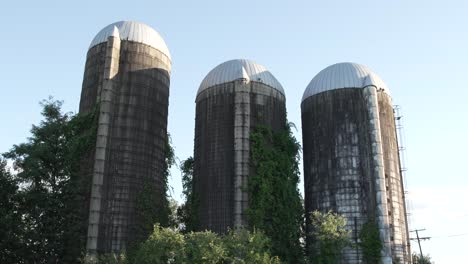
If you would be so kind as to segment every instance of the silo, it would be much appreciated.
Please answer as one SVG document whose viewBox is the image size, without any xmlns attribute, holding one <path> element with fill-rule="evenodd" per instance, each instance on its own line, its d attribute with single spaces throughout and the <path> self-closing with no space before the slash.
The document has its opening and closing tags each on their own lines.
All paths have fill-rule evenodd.
<svg viewBox="0 0 468 264">
<path fill-rule="evenodd" d="M 139 195 L 148 190 L 159 210 L 164 209 L 166 185 L 163 175 L 165 158 L 165 145 L 167 134 L 168 103 L 171 63 L 170 53 L 163 39 L 154 29 L 142 23 L 130 21 L 121 21 L 109 25 L 101 30 L 93 39 L 87 53 L 80 104 L 80 112 L 90 112 L 97 108 L 99 115 L 96 143 L 94 153 L 87 158 L 83 170 L 92 179 L 89 209 L 89 216 L 87 240 L 87 253 L 92 256 L 97 253 L 120 252 L 125 250 L 152 230 L 141 230 L 143 218 L 138 210 Z"/>
<path fill-rule="evenodd" d="M 247 183 L 251 170 L 249 163 L 250 153 L 250 134 L 256 126 L 263 125 L 269 127 L 274 131 L 284 128 L 286 120 L 285 97 L 282 86 L 270 72 L 263 66 L 252 61 L 239 59 L 225 62 L 219 65 L 209 72 L 202 82 L 197 93 L 196 102 L 195 146 L 194 157 L 194 193 L 198 201 L 199 230 L 207 229 L 219 233 L 223 233 L 230 229 L 245 226 L 247 222 L 245 211 L 248 205 Z"/>
<path fill-rule="evenodd" d="M 388 88 L 382 80 L 366 66 L 353 63 L 338 63 L 325 68 L 312 79 L 305 91 L 301 102 L 304 164 L 305 203 L 306 213 L 316 210 L 324 212 L 331 210 L 347 218 L 347 227 L 351 231 L 351 240 L 358 244 L 360 231 L 365 223 L 372 222 L 377 225 L 383 247 L 381 254 L 383 263 L 391 263 L 398 260 L 402 263 L 410 263 L 410 252 L 404 193 L 399 162 L 399 153 L 395 128 L 395 123 L 392 103 Z M 342 255 L 342 263 L 363 263 L 364 259 L 362 251 L 359 247 L 345 249 Z M 309 237 L 308 244 L 312 243 L 313 239 Z"/>
</svg>

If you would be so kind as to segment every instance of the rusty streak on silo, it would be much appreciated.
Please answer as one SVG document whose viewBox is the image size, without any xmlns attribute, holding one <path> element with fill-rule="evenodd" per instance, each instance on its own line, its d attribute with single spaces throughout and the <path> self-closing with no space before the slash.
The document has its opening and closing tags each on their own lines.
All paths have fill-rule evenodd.
<svg viewBox="0 0 468 264">
<path fill-rule="evenodd" d="M 165 158 L 165 145 L 167 134 L 168 103 L 171 63 L 170 53 L 163 39 L 154 29 L 142 23 L 130 21 L 121 21 L 110 25 L 101 30 L 94 38 L 88 50 L 83 81 L 80 105 L 80 113 L 91 112 L 97 105 L 99 114 L 97 137 L 94 154 L 85 159 L 83 171 L 88 172 L 83 176 L 92 178 L 87 241 L 87 254 L 92 257 L 99 253 L 120 252 L 124 251 L 133 243 L 145 236 L 137 231 L 141 224 L 141 218 L 136 210 L 137 195 L 142 192 L 144 184 L 150 184 L 157 193 L 155 203 L 163 204 L 165 197 L 165 183 L 163 175 Z"/>
<path fill-rule="evenodd" d="M 285 98 L 282 86 L 265 67 L 249 60 L 232 60 L 223 63 L 214 68 L 204 79 L 199 88 L 196 99 L 195 149 L 194 156 L 194 193 L 198 201 L 199 230 L 207 229 L 219 233 L 224 233 L 229 229 L 242 227 L 247 225 L 246 212 L 248 205 L 248 196 L 247 189 L 248 179 L 251 174 L 250 157 L 250 134 L 256 126 L 263 125 L 272 128 L 273 132 L 284 128 L 286 120 Z"/>
<path fill-rule="evenodd" d="M 399 162 L 399 155 L 392 102 L 388 89 L 383 81 L 366 66 L 353 63 L 338 63 L 324 69 L 313 78 L 304 93 L 301 106 L 303 139 L 305 199 L 306 213 L 316 210 L 324 212 L 331 210 L 344 216 L 347 221 L 347 228 L 351 230 L 351 241 L 358 243 L 359 233 L 366 222 L 373 222 L 377 224 L 383 248 L 381 252 L 382 263 L 387 264 L 398 259 L 402 263 L 410 263 L 411 254 L 409 246 L 408 229 L 402 179 Z M 359 247 L 349 247 L 344 250 L 342 257 L 343 263 L 364 263 L 363 253 Z M 310 236 L 307 243 L 312 243 Z M 312 230 L 309 225 L 307 230 Z"/>
</svg>

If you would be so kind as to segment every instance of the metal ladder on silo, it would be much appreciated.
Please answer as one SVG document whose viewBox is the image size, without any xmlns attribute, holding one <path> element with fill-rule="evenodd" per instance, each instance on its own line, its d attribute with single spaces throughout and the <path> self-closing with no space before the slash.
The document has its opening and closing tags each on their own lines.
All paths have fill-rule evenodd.
<svg viewBox="0 0 468 264">
<path fill-rule="evenodd" d="M 401 179 L 403 187 L 403 191 L 406 214 L 407 228 L 409 232 L 409 227 L 412 221 L 411 217 L 412 205 L 411 201 L 408 198 L 408 186 L 406 178 L 407 166 L 405 140 L 405 136 L 403 122 L 402 118 L 401 109 L 399 105 L 394 105 L 393 109 L 394 109 L 395 128 L 399 158 L 400 170 Z M 409 258 L 408 263 L 411 263 L 411 252 L 407 252 Z M 410 240 L 409 237 L 409 233 L 407 234 L 408 244 Z"/>
<path fill-rule="evenodd" d="M 405 193 L 407 193 L 406 188 L 407 188 L 406 175 L 407 168 L 406 165 L 406 152 L 404 132 L 404 128 L 402 120 L 403 116 L 401 114 L 401 110 L 400 106 L 396 105 L 394 107 L 394 113 L 396 132 L 397 141 L 400 160 L 400 170 L 404 183 Z"/>
</svg>

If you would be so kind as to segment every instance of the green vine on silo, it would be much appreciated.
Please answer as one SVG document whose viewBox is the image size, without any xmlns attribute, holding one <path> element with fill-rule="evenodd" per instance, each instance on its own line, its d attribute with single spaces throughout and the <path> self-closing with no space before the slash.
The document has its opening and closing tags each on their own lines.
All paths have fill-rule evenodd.
<svg viewBox="0 0 468 264">
<path fill-rule="evenodd" d="M 360 246 L 365 259 L 366 263 L 372 264 L 377 263 L 375 264 L 381 263 L 381 251 L 383 247 L 380 237 L 378 226 L 373 222 L 366 222 L 362 227 L 359 236 L 360 241 L 359 246 Z"/>
<path fill-rule="evenodd" d="M 182 183 L 183 189 L 182 193 L 185 198 L 185 202 L 177 209 L 177 215 L 183 225 L 182 230 L 184 232 L 190 232 L 198 230 L 199 222 L 198 212 L 199 206 L 199 199 L 197 193 L 193 189 L 193 176 L 194 158 L 190 157 L 185 160 L 181 162 L 180 168 L 182 172 Z"/>
<path fill-rule="evenodd" d="M 165 158 L 163 166 L 163 185 L 160 194 L 154 180 L 147 177 L 144 180 L 142 184 L 143 188 L 137 195 L 136 200 L 136 212 L 138 220 L 138 225 L 135 230 L 133 230 L 136 240 L 129 247 L 129 254 L 141 242 L 147 239 L 147 237 L 151 232 L 153 230 L 154 224 L 158 223 L 165 228 L 169 225 L 169 215 L 171 214 L 169 205 L 168 192 L 168 179 L 170 175 L 170 169 L 175 163 L 175 157 L 170 135 L 168 132 L 165 142 L 165 146 L 164 150 Z"/>
<path fill-rule="evenodd" d="M 299 172 L 300 145 L 293 135 L 289 125 L 286 125 L 281 131 L 272 131 L 270 127 L 262 126 L 256 127 L 251 133 L 250 137 L 251 143 L 251 164 L 252 172 L 248 182 L 249 207 L 247 211 L 248 221 L 251 229 L 261 229 L 272 241 L 272 253 L 288 263 L 301 263 L 304 259 L 300 239 L 302 234 L 303 214 L 302 199 L 298 187 L 300 171 Z"/>
<path fill-rule="evenodd" d="M 169 185 L 168 180 L 170 176 L 170 170 L 172 166 L 176 164 L 174 149 L 172 145 L 172 139 L 169 133 L 167 133 L 165 144 L 164 152 L 165 156 L 164 168 L 163 179 L 163 192 L 164 196 L 163 203 L 163 213 L 160 217 L 161 221 L 159 223 L 163 226 L 169 226 L 169 216 L 171 212 L 169 205 L 168 192 L 168 187 Z"/>
</svg>

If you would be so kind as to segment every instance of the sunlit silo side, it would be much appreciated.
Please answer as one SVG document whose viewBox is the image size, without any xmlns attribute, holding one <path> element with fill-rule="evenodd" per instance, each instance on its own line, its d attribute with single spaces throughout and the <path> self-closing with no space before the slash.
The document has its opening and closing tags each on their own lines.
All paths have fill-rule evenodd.
<svg viewBox="0 0 468 264">
<path fill-rule="evenodd" d="M 139 207 L 139 195 L 147 195 L 154 200 L 158 210 L 162 210 L 165 199 L 166 184 L 164 180 L 165 145 L 167 134 L 168 103 L 171 63 L 170 53 L 164 41 L 156 31 L 147 25 L 130 21 L 121 21 L 110 25 L 101 30 L 92 41 L 87 54 L 80 104 L 80 112 L 88 112 L 98 107 L 99 117 L 95 152 L 87 161 L 84 169 L 92 179 L 87 240 L 87 251 L 90 256 L 98 253 L 119 252 L 125 250 L 135 242 L 141 239 L 152 230 L 142 230 L 144 218 Z"/>
<path fill-rule="evenodd" d="M 359 235 L 365 223 L 373 222 L 377 225 L 383 247 L 381 254 L 383 263 L 396 263 L 397 258 L 402 263 L 409 263 L 410 255 L 407 220 L 398 149 L 393 108 L 389 92 L 384 82 L 366 66 L 352 63 L 339 63 L 326 68 L 316 75 L 305 90 L 301 105 L 302 115 L 303 147 L 304 162 L 305 206 L 306 212 L 317 210 L 324 212 L 331 210 L 345 216 L 347 220 L 347 227 L 351 231 L 351 240 L 357 244 L 359 240 Z M 345 249 L 342 255 L 342 263 L 364 263 L 363 251 L 358 247 L 350 247 Z M 309 247 L 313 243 L 313 238 L 308 237 Z M 308 222 L 308 231 L 312 230 Z"/>
<path fill-rule="evenodd" d="M 220 233 L 224 233 L 230 228 L 245 226 L 247 222 L 245 211 L 248 205 L 247 184 L 251 169 L 249 164 L 250 154 L 250 134 L 257 125 L 264 125 L 270 127 L 275 131 L 284 128 L 286 120 L 285 98 L 283 88 L 273 75 L 263 66 L 248 60 L 230 60 L 219 65 L 209 72 L 199 87 L 196 99 L 196 113 L 194 167 L 194 194 L 198 202 L 199 230 L 207 229 Z"/>
</svg>

